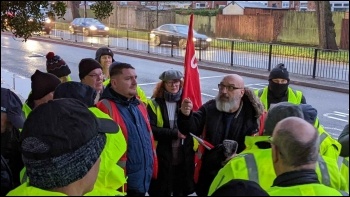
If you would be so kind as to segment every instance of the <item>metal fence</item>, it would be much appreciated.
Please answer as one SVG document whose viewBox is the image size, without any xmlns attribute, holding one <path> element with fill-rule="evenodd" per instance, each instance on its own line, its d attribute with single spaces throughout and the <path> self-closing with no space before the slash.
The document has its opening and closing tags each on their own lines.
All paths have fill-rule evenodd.
<svg viewBox="0 0 350 197">
<path fill-rule="evenodd" d="M 265 70 L 270 71 L 273 67 L 279 63 L 284 63 L 291 73 L 308 76 L 315 78 L 322 78 L 337 81 L 349 82 L 349 51 L 340 50 L 338 51 L 324 50 L 316 48 L 264 43 L 245 42 L 236 40 L 220 39 L 212 39 L 208 48 L 204 50 L 200 47 L 196 48 L 196 55 L 199 61 L 223 64 L 229 66 L 240 66 Z M 178 58 L 183 58 L 185 55 L 185 49 L 177 46 L 179 43 L 173 42 L 170 44 L 163 44 L 160 46 L 155 46 L 151 40 L 149 32 L 135 31 L 120 29 L 115 29 L 111 28 L 109 37 L 88 37 L 80 34 L 74 35 L 69 32 L 68 26 L 55 27 L 51 35 L 42 35 L 48 38 L 66 40 L 72 42 L 82 42 L 94 44 L 104 45 L 109 47 L 160 55 Z"/>
</svg>

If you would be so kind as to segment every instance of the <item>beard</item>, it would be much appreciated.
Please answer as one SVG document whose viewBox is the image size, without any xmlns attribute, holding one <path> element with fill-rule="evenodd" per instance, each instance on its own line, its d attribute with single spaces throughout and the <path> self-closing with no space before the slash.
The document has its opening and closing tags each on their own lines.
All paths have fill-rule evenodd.
<svg viewBox="0 0 350 197">
<path fill-rule="evenodd" d="M 217 110 L 224 112 L 230 113 L 232 109 L 236 107 L 236 106 L 240 104 L 240 98 L 237 96 L 231 99 L 226 96 L 222 95 L 217 95 L 215 98 L 216 102 L 216 106 Z M 224 97 L 227 100 L 226 102 L 224 99 Z"/>
</svg>

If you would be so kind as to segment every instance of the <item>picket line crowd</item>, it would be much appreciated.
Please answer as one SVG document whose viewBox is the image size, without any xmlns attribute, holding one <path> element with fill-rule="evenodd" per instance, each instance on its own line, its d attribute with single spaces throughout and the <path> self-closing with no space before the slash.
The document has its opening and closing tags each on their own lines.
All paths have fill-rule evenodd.
<svg viewBox="0 0 350 197">
<path fill-rule="evenodd" d="M 349 129 L 348 124 L 338 139 L 333 139 L 324 128 L 317 117 L 317 110 L 308 103 L 302 92 L 289 87 L 289 74 L 284 64 L 278 64 L 270 71 L 268 87 L 254 91 L 244 85 L 244 79 L 235 73 L 224 76 L 218 84 L 219 92 L 215 98 L 196 108 L 191 98 L 183 98 L 184 88 L 184 77 L 182 72 L 173 69 L 162 72 L 149 100 L 137 82 L 137 72 L 132 65 L 119 61 L 115 61 L 113 52 L 108 47 L 101 47 L 96 52 L 95 58 L 83 58 L 79 64 L 79 82 L 72 81 L 70 68 L 60 56 L 50 52 L 46 55 L 46 73 L 37 69 L 31 77 L 31 91 L 24 103 L 9 89 L 1 88 L 1 196 L 43 195 L 52 196 L 70 195 L 79 196 L 146 196 L 186 196 L 195 192 L 198 196 L 334 196 L 349 195 Z"/>
</svg>

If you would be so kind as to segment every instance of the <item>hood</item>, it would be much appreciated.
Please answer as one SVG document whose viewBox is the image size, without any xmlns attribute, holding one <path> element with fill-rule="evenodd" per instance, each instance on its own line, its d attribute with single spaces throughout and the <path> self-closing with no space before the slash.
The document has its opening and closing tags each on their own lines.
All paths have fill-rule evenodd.
<svg viewBox="0 0 350 197">
<path fill-rule="evenodd" d="M 77 99 L 85 104 L 89 107 L 91 107 L 94 105 L 94 101 L 97 95 L 97 92 L 91 87 L 80 82 L 70 81 L 69 82 L 61 83 L 55 90 L 54 95 L 54 99 L 63 98 L 72 98 Z"/>
<path fill-rule="evenodd" d="M 308 122 L 313 125 L 314 125 L 315 122 L 317 117 L 317 110 L 310 105 L 308 104 L 300 104 L 300 106 L 303 112 L 304 118 L 304 120 Z"/>
<path fill-rule="evenodd" d="M 248 100 L 251 104 L 255 110 L 255 117 L 260 117 L 264 110 L 264 107 L 259 98 L 255 95 L 253 90 L 247 87 L 244 88 L 245 92 L 243 97 L 243 100 Z M 245 96 L 246 99 L 244 99 Z"/>
</svg>

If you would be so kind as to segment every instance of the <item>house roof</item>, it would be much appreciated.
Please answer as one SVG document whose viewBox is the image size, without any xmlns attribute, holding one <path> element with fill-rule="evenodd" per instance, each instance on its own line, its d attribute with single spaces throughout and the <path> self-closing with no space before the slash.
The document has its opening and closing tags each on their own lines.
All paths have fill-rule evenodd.
<svg viewBox="0 0 350 197">
<path fill-rule="evenodd" d="M 244 9 L 245 8 L 268 8 L 267 6 L 261 3 L 255 2 L 240 2 L 234 1 L 231 3 L 236 4 L 239 6 Z"/>
</svg>

